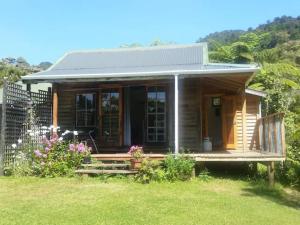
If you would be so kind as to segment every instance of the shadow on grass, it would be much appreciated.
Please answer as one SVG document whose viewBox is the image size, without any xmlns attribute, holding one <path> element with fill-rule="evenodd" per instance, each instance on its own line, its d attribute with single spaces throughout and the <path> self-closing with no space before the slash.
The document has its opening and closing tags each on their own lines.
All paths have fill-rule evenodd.
<svg viewBox="0 0 300 225">
<path fill-rule="evenodd" d="M 279 204 L 298 209 L 300 209 L 300 194 L 298 191 L 290 189 L 284 189 L 278 186 L 272 187 L 268 187 L 268 183 L 264 181 L 251 181 L 249 187 L 243 188 L 244 194 L 242 195 L 247 196 L 257 196 L 262 197 L 270 201 L 272 201 Z"/>
<path fill-rule="evenodd" d="M 219 163 L 217 164 L 211 163 L 210 164 L 206 164 L 206 168 L 208 168 L 210 175 L 215 178 L 223 179 L 238 180 L 242 180 L 248 182 L 248 186 L 242 189 L 243 193 L 242 195 L 251 197 L 252 196 L 258 196 L 274 202 L 279 204 L 298 209 L 300 209 L 300 192 L 289 188 L 284 188 L 278 183 L 273 187 L 269 187 L 267 180 L 261 177 L 256 177 L 250 170 L 249 172 L 249 167 L 247 163 L 233 164 L 223 163 L 225 164 Z M 199 172 L 202 169 L 198 168 Z"/>
</svg>

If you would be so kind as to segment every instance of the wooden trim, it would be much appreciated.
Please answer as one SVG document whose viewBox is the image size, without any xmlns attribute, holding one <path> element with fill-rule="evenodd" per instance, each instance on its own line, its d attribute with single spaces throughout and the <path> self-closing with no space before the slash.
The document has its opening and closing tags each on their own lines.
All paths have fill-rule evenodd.
<svg viewBox="0 0 300 225">
<path fill-rule="evenodd" d="M 123 136 L 124 132 L 124 122 L 123 124 L 124 118 L 123 120 L 124 113 L 123 113 L 124 111 L 123 106 L 124 108 L 123 93 L 123 88 L 119 87 L 119 146 L 122 146 L 123 145 L 124 137 L 123 139 L 124 135 Z"/>
<path fill-rule="evenodd" d="M 284 156 L 285 158 L 286 156 L 286 149 L 285 134 L 285 129 L 284 122 L 284 118 L 282 118 L 281 129 L 281 139 L 282 149 L 282 153 Z"/>
<path fill-rule="evenodd" d="M 244 92 L 242 95 L 242 125 L 243 141 L 243 150 L 245 151 L 247 148 L 247 111 L 246 111 L 247 109 L 246 96 Z"/>
<path fill-rule="evenodd" d="M 53 84 L 53 113 L 52 117 L 53 125 L 54 128 L 57 128 L 58 124 L 58 88 L 57 84 Z"/>
</svg>

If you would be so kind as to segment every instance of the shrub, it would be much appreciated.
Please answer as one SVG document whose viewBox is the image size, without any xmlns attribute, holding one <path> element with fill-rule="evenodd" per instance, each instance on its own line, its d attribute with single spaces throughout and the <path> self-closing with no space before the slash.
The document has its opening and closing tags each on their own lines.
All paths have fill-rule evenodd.
<svg viewBox="0 0 300 225">
<path fill-rule="evenodd" d="M 210 173 L 206 167 L 205 169 L 204 169 L 199 173 L 198 178 L 203 181 L 207 181 L 206 182 L 211 180 L 212 179 L 212 175 L 211 177 Z"/>
<path fill-rule="evenodd" d="M 195 161 L 190 157 L 186 155 L 182 154 L 180 155 L 175 155 L 177 156 L 172 155 L 168 155 L 164 161 L 163 162 L 163 167 L 165 171 L 166 175 L 166 179 L 170 181 L 174 181 L 179 180 L 184 181 L 189 180 L 192 176 L 193 169 L 195 165 Z"/>
<path fill-rule="evenodd" d="M 140 168 L 137 175 L 135 176 L 135 180 L 142 183 L 150 183 L 151 181 L 155 181 L 159 182 L 164 180 L 165 178 L 165 173 L 163 169 L 161 168 L 160 163 L 159 161 L 154 160 L 144 159 Z"/>
<path fill-rule="evenodd" d="M 74 174 L 74 170 L 79 167 L 84 157 L 89 156 L 90 150 L 87 146 L 82 143 L 73 143 L 66 141 L 62 141 L 57 135 L 53 135 L 49 141 L 45 136 L 43 142 L 43 148 L 34 150 L 32 157 L 33 157 L 33 167 L 35 174 L 44 177 L 50 177 L 71 175 Z"/>
</svg>

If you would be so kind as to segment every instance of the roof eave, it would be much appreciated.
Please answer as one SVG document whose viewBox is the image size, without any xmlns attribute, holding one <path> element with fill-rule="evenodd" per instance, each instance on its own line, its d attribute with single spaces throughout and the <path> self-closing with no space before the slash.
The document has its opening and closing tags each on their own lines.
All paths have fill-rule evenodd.
<svg viewBox="0 0 300 225">
<path fill-rule="evenodd" d="M 57 74 L 46 75 L 40 74 L 34 74 L 26 76 L 22 76 L 22 80 L 27 83 L 36 82 L 49 82 L 49 80 L 55 81 L 60 80 L 69 80 L 69 79 L 73 80 L 80 79 L 80 80 L 85 79 L 90 80 L 95 79 L 99 80 L 104 79 L 112 79 L 112 78 L 120 80 L 127 78 L 135 78 L 133 79 L 144 78 L 142 79 L 149 78 L 147 79 L 157 78 L 175 75 L 177 74 L 185 76 L 192 75 L 196 75 L 199 77 L 204 77 L 207 75 L 224 76 L 228 74 L 236 74 L 245 75 L 249 76 L 249 73 L 255 73 L 259 68 L 257 67 L 251 67 L 247 68 L 214 69 L 208 70 L 176 70 L 168 71 L 146 72 L 120 73 L 114 73 L 92 74 L 65 74 L 61 75 Z"/>
</svg>

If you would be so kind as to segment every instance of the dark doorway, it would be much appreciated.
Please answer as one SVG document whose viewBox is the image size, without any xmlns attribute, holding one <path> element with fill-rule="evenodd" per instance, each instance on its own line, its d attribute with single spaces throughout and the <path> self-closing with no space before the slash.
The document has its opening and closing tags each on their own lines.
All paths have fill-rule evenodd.
<svg viewBox="0 0 300 225">
<path fill-rule="evenodd" d="M 134 145 L 143 145 L 144 143 L 145 117 L 145 108 L 146 94 L 146 90 L 144 86 L 140 86 L 136 87 L 131 87 L 130 90 L 130 111 L 131 131 L 131 144 Z"/>
<path fill-rule="evenodd" d="M 223 143 L 222 142 L 222 119 L 221 108 L 221 104 L 214 104 L 214 99 L 216 98 L 210 98 L 208 112 L 208 134 L 212 142 L 213 149 L 217 150 L 221 148 Z"/>
</svg>

